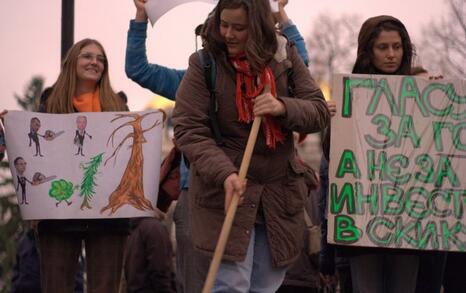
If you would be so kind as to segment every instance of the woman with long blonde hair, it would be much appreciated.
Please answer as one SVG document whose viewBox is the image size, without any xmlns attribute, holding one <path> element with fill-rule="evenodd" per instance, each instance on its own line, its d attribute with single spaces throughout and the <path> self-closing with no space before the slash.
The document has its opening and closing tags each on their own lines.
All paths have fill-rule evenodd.
<svg viewBox="0 0 466 293">
<path fill-rule="evenodd" d="M 86 246 L 87 292 L 118 292 L 122 269 L 124 250 L 129 227 L 128 219 L 70 219 L 68 220 L 41 220 L 38 225 L 38 234 L 41 270 L 41 281 L 43 293 L 74 292 L 75 276 L 78 269 L 78 260 L 83 242 Z M 114 92 L 110 84 L 107 58 L 103 47 L 98 41 L 91 39 L 83 39 L 72 46 L 63 62 L 60 74 L 52 89 L 45 91 L 41 98 L 40 111 L 50 113 L 96 112 L 107 111 L 122 111 L 127 110 L 124 100 Z"/>
</svg>

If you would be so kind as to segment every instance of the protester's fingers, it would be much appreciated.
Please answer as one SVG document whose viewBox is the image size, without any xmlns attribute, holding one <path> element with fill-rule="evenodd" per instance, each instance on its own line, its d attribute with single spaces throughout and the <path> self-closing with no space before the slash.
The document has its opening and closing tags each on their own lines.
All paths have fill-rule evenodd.
<svg viewBox="0 0 466 293">
<path fill-rule="evenodd" d="M 7 110 L 3 110 L 0 114 L 0 118 L 3 124 L 4 120 L 5 115 L 9 112 Z"/>
<path fill-rule="evenodd" d="M 134 1 L 136 8 L 136 14 L 135 18 L 136 22 L 140 22 L 147 21 L 147 15 L 145 11 L 145 6 L 146 0 L 134 0 Z"/>
<path fill-rule="evenodd" d="M 245 190 L 246 192 L 247 183 L 247 179 L 245 179 L 242 181 L 242 185 L 241 187 L 242 189 L 241 194 L 244 194 Z"/>
<path fill-rule="evenodd" d="M 270 115 L 275 116 L 279 116 L 284 114 L 285 112 L 285 107 L 283 103 L 279 100 L 269 93 L 267 93 L 260 95 L 255 98 L 253 112 L 255 116 Z"/>
<path fill-rule="evenodd" d="M 226 214 L 230 205 L 233 194 L 233 189 L 231 188 L 225 188 L 225 197 L 224 210 L 225 214 Z"/>
<path fill-rule="evenodd" d="M 329 100 L 328 102 L 327 100 L 327 108 L 330 113 L 331 117 L 335 116 L 337 109 L 336 104 L 333 100 Z"/>
<path fill-rule="evenodd" d="M 288 0 L 279 0 L 279 5 L 281 5 L 283 7 L 287 5 L 288 4 Z"/>
<path fill-rule="evenodd" d="M 429 80 L 436 80 L 443 79 L 443 75 L 431 75 L 430 77 L 429 75 Z"/>
<path fill-rule="evenodd" d="M 30 220 L 29 223 L 31 229 L 37 232 L 37 231 L 39 220 Z"/>
<path fill-rule="evenodd" d="M 134 3 L 137 9 L 145 9 L 145 6 L 146 0 L 134 0 Z"/>
<path fill-rule="evenodd" d="M 154 209 L 154 215 L 153 213 L 154 218 L 158 219 L 159 220 L 163 220 L 165 219 L 165 215 L 162 211 L 157 208 Z"/>
<path fill-rule="evenodd" d="M 232 173 L 226 178 L 224 182 L 225 199 L 225 203 L 224 210 L 225 208 L 225 213 L 227 212 L 229 207 L 236 188 L 235 186 L 237 181 L 239 180 L 238 176 L 236 173 Z"/>
<path fill-rule="evenodd" d="M 320 273 L 319 274 L 321 278 L 321 279 L 325 285 L 326 287 L 327 285 L 327 287 L 332 285 L 333 281 L 333 277 L 331 275 L 327 275 Z"/>
</svg>

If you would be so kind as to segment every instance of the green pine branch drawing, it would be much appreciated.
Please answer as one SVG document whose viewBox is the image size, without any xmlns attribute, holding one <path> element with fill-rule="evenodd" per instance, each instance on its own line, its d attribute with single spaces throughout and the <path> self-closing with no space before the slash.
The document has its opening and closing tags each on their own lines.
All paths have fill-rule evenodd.
<svg viewBox="0 0 466 293">
<path fill-rule="evenodd" d="M 83 178 L 80 187 L 80 196 L 84 197 L 80 209 L 83 210 L 85 208 L 92 209 L 90 202 L 95 193 L 94 189 L 97 185 L 95 181 L 96 181 L 96 177 L 98 170 L 98 168 L 101 164 L 104 153 L 101 153 L 93 157 L 91 157 L 90 161 L 80 165 L 84 172 Z"/>
</svg>

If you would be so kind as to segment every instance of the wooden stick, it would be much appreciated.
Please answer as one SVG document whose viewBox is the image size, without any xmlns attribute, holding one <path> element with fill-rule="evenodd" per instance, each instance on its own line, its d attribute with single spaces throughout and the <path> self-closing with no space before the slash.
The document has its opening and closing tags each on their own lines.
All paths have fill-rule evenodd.
<svg viewBox="0 0 466 293">
<path fill-rule="evenodd" d="M 213 258 L 211 262 L 206 280 L 203 288 L 202 293 L 210 293 L 213 287 L 216 276 L 221 262 L 232 225 L 236 212 L 240 197 L 237 193 L 234 193 L 223 224 Z M 261 123 L 262 117 L 258 116 L 253 122 L 242 161 L 240 166 L 239 175 L 239 179 L 243 182 L 245 180 L 253 151 Z M 266 85 L 263 92 L 265 93 L 270 92 L 270 87 Z"/>
</svg>

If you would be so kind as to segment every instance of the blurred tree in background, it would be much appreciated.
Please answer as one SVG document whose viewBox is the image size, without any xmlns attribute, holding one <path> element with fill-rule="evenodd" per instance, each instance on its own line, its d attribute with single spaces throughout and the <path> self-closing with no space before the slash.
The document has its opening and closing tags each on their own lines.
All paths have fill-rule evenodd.
<svg viewBox="0 0 466 293">
<path fill-rule="evenodd" d="M 436 74 L 439 73 L 447 77 L 451 77 L 466 78 L 466 24 L 465 20 L 466 12 L 466 2 L 463 0 L 446 0 L 447 6 L 447 14 L 442 18 L 434 20 L 429 24 L 423 28 L 423 38 L 420 47 L 417 48 L 420 54 L 422 61 L 422 66 Z"/>
<path fill-rule="evenodd" d="M 15 262 L 16 246 L 15 248 L 16 240 L 24 229 L 20 214 L 13 182 L 7 159 L 0 163 L 0 293 L 11 292 L 10 283 L 12 271 Z M 21 108 L 28 111 L 32 111 L 36 109 L 43 89 L 44 79 L 39 76 L 34 76 L 28 84 L 26 88 L 23 96 L 14 95 Z"/>
<path fill-rule="evenodd" d="M 357 36 L 362 22 L 360 16 L 356 15 L 344 15 L 336 17 L 326 14 L 320 14 L 313 23 L 313 28 L 310 37 L 307 38 L 306 43 L 308 46 L 310 58 L 311 61 L 309 66 L 313 76 L 318 83 L 329 83 L 333 73 L 346 73 L 351 72 L 354 61 L 356 57 L 357 41 Z"/>
</svg>

